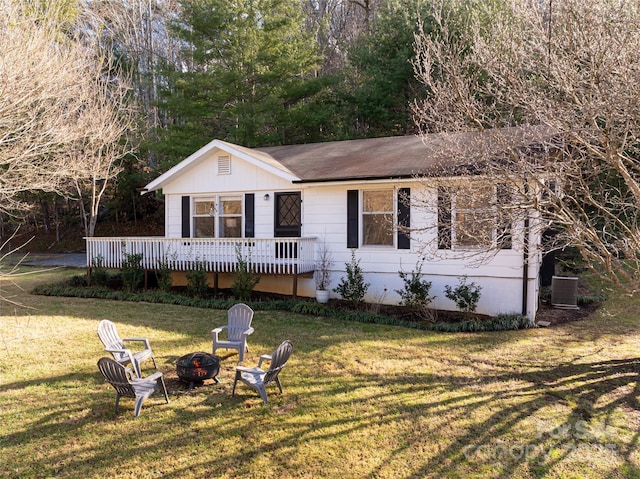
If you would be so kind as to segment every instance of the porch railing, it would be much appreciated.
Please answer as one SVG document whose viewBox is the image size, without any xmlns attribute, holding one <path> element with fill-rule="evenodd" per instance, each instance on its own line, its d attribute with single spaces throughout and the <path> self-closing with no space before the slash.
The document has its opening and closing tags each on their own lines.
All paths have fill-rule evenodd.
<svg viewBox="0 0 640 479">
<path fill-rule="evenodd" d="M 127 255 L 138 254 L 142 256 L 142 267 L 146 269 L 158 269 L 162 266 L 166 266 L 173 270 L 182 271 L 191 270 L 200 263 L 208 272 L 236 272 L 239 255 L 258 274 L 300 274 L 315 271 L 315 237 L 305 238 L 271 238 L 267 239 L 249 238 L 172 238 L 150 237 L 86 237 L 87 267 L 94 267 L 98 265 L 110 269 L 121 268 Z"/>
</svg>

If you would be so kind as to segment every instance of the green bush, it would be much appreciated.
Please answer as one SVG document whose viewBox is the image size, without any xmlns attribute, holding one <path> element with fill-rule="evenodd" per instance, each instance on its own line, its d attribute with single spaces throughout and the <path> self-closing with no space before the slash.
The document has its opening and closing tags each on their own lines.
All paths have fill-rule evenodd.
<svg viewBox="0 0 640 479">
<path fill-rule="evenodd" d="M 452 289 L 450 285 L 445 285 L 445 296 L 449 299 L 455 302 L 460 311 L 467 312 L 475 312 L 480 296 L 480 292 L 482 288 L 473 282 L 469 284 L 466 283 L 467 280 L 466 276 L 459 279 L 459 285 Z"/>
<path fill-rule="evenodd" d="M 260 279 L 249 266 L 245 258 L 243 257 L 239 246 L 236 246 L 237 269 L 232 286 L 232 290 L 234 297 L 240 301 L 248 301 L 251 297 L 252 292 L 260 280 Z"/>
<path fill-rule="evenodd" d="M 103 266 L 103 256 L 99 255 L 91 259 L 91 284 L 97 286 L 105 286 L 109 280 L 109 274 Z"/>
<path fill-rule="evenodd" d="M 339 285 L 332 290 L 340 295 L 344 300 L 348 301 L 354 306 L 362 302 L 370 285 L 369 283 L 365 283 L 363 273 L 360 264 L 360 260 L 355 258 L 355 252 L 352 248 L 351 255 L 351 259 L 350 263 L 345 263 L 347 276 L 341 278 Z"/>
<path fill-rule="evenodd" d="M 133 292 L 139 290 L 144 278 L 144 271 L 142 265 L 143 254 L 139 253 L 132 254 L 124 253 L 124 257 L 121 270 L 121 276 L 124 289 L 128 292 Z"/>
<path fill-rule="evenodd" d="M 472 320 L 455 323 L 432 323 L 416 322 L 400 319 L 390 316 L 378 315 L 363 311 L 336 309 L 313 301 L 291 300 L 275 300 L 273 301 L 255 301 L 246 303 L 256 311 L 289 311 L 302 314 L 310 314 L 347 321 L 391 325 L 423 330 L 430 330 L 446 332 L 466 332 L 497 331 L 534 328 L 538 327 L 526 317 L 518 314 L 503 314 L 488 320 Z M 106 299 L 124 301 L 142 301 L 151 303 L 170 304 L 192 307 L 226 310 L 236 303 L 236 299 L 209 299 L 188 297 L 183 295 L 154 291 L 131 293 L 103 288 L 74 287 L 67 284 L 47 284 L 37 286 L 31 293 L 40 295 Z"/>
<path fill-rule="evenodd" d="M 195 298 L 203 298 L 207 296 L 209 287 L 208 286 L 207 277 L 205 267 L 203 262 L 196 259 L 191 270 L 186 273 L 187 285 L 186 287 L 188 295 Z"/>
<path fill-rule="evenodd" d="M 86 276 L 80 275 L 74 275 L 66 281 L 65 285 L 66 284 L 73 287 L 86 287 L 87 285 L 87 280 Z"/>
<path fill-rule="evenodd" d="M 406 306 L 417 309 L 426 307 L 433 300 L 435 296 L 428 296 L 433 282 L 427 281 L 422 279 L 422 270 L 423 262 L 421 261 L 416 264 L 416 269 L 408 273 L 403 271 L 398 272 L 400 278 L 404 281 L 404 286 L 402 290 L 395 290 L 401 297 L 400 304 Z"/>
<path fill-rule="evenodd" d="M 167 260 L 158 260 L 157 264 L 157 268 L 155 274 L 159 289 L 164 292 L 170 292 L 172 287 L 172 278 L 171 269 Z"/>
</svg>

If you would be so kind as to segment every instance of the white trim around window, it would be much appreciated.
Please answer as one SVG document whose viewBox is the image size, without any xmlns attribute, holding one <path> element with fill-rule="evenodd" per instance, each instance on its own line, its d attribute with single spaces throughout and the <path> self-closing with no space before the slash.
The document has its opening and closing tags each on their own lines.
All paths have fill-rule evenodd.
<svg viewBox="0 0 640 479">
<path fill-rule="evenodd" d="M 200 238 L 209 238 L 242 237 L 243 225 L 243 215 L 244 207 L 242 195 L 211 195 L 213 196 L 193 197 L 193 212 L 192 219 L 193 237 Z"/>
</svg>

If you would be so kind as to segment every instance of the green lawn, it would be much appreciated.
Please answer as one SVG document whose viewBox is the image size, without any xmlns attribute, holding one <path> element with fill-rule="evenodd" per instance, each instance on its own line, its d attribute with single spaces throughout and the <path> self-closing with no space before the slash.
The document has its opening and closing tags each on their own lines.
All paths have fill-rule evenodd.
<svg viewBox="0 0 640 479">
<path fill-rule="evenodd" d="M 57 271 L 19 277 L 14 285 L 5 280 L 0 289 L 22 306 L 0 303 L 0 478 L 154 478 L 365 478 L 560 477 L 565 478 L 640 477 L 640 385 L 640 301 L 614 295 L 589 319 L 547 329 L 465 334 L 446 334 L 285 313 L 256 311 L 245 365 L 253 365 L 260 354 L 270 352 L 284 339 L 292 339 L 295 350 L 281 377 L 285 395 L 279 395 L 275 387 L 269 391 L 269 406 L 264 406 L 258 394 L 240 383 L 236 397 L 230 397 L 236 352 L 222 353 L 220 384 L 203 386 L 188 392 L 173 379 L 176 358 L 190 351 L 211 351 L 210 329 L 225 323 L 225 311 L 153 304 L 36 296 L 28 294 L 35 284 L 52 282 L 78 271 Z M 104 355 L 95 331 L 99 321 L 105 317 L 115 321 L 122 337 L 149 337 L 160 366 L 169 379 L 170 405 L 157 393 L 145 402 L 140 418 L 133 418 L 133 399 L 122 398 L 118 418 L 113 415 L 115 392 L 100 376 L 95 362 Z"/>
</svg>

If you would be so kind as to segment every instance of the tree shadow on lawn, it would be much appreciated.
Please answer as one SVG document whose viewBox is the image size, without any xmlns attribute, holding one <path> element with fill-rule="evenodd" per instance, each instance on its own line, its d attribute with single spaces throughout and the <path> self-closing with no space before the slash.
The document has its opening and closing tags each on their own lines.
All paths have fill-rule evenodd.
<svg viewBox="0 0 640 479">
<path fill-rule="evenodd" d="M 638 381 L 640 358 L 600 361 L 581 364 L 568 363 L 524 373 L 504 373 L 487 376 L 480 382 L 485 386 L 507 382 L 522 385 L 506 391 L 491 393 L 478 389 L 478 379 L 435 374 L 428 386 L 472 388 L 473 393 L 443 403 L 436 400 L 425 405 L 428 409 L 446 407 L 451 409 L 462 407 L 459 417 L 471 415 L 474 409 L 485 407 L 495 411 L 481 424 L 456 437 L 452 444 L 441 451 L 441 458 L 478 464 L 500 463 L 503 474 L 509 476 L 523 460 L 535 464 L 539 475 L 547 473 L 577 446 L 592 445 L 613 448 L 632 470 L 638 470 L 638 464 L 631 461 L 631 454 L 636 450 L 640 434 L 631 423 L 626 432 L 633 437 L 626 445 L 620 444 L 620 438 L 613 439 L 613 444 L 607 442 L 606 431 L 590 430 L 588 422 L 596 417 L 611 418 L 614 412 L 623 410 L 638 419 L 640 387 Z M 562 423 L 548 424 L 533 437 L 522 436 L 518 443 L 501 444 L 495 440 L 513 431 L 519 423 L 540 415 L 542 409 L 559 403 L 569 410 Z M 418 471 L 411 476 L 419 477 L 449 472 L 449 461 L 431 459 Z M 527 399 L 512 406 L 504 407 L 504 403 L 518 397 Z M 548 456 L 550 449 L 564 453 Z M 420 442 L 424 438 L 417 436 L 412 441 Z M 471 406 L 464 406 L 465 401 L 473 401 Z M 612 400 L 602 400 L 611 395 L 616 397 Z"/>
<path fill-rule="evenodd" d="M 355 390 L 377 388 L 381 391 L 365 400 L 381 407 L 371 412 L 371 407 L 355 421 L 344 419 L 338 411 L 331 419 L 310 422 L 288 421 L 286 410 L 300 407 L 315 408 L 313 396 L 296 392 L 296 385 L 285 387 L 285 395 L 269 407 L 275 408 L 280 427 L 286 431 L 276 444 L 254 444 L 249 453 L 237 454 L 219 452 L 206 464 L 213 469 L 221 464 L 238 465 L 264 454 L 274 454 L 274 449 L 291 450 L 308 441 L 331 441 L 335 435 L 345 436 L 383 425 L 393 428 L 398 419 L 432 415 L 435 423 L 440 416 L 455 421 L 474 416 L 474 411 L 482 408 L 494 411 L 480 424 L 458 429 L 460 434 L 447 438 L 448 444 L 441 448 L 437 456 L 428 457 L 419 469 L 403 471 L 401 477 L 449 477 L 454 470 L 465 471 L 463 464 L 482 466 L 497 462 L 501 476 L 509 477 L 524 462 L 531 464 L 540 476 L 550 473 L 577 445 L 611 447 L 607 440 L 612 440 L 614 451 L 631 471 L 639 467 L 631 456 L 637 446 L 639 434 L 631 424 L 625 434 L 633 438 L 624 445 L 619 438 L 612 439 L 601 435 L 603 431 L 589 429 L 588 422 L 595 417 L 610 417 L 621 410 L 635 411 L 639 410 L 637 376 L 640 366 L 640 358 L 626 360 L 597 361 L 583 364 L 563 364 L 531 372 L 490 374 L 482 379 L 441 374 L 404 375 L 360 374 L 346 382 L 320 376 L 306 381 L 324 392 L 322 408 L 341 410 L 352 400 L 350 395 Z M 503 436 L 510 437 L 521 422 L 540 416 L 543 409 L 561 402 L 569 411 L 554 424 L 548 424 L 534 436 L 526 435 L 525 427 L 518 443 L 501 445 L 495 441 Z M 225 434 L 254 437 L 263 425 L 267 434 L 273 410 L 261 409 L 247 416 L 247 423 L 228 422 Z M 405 436 L 400 447 L 387 452 L 387 463 L 392 464 L 399 457 L 421 450 L 421 446 L 439 433 L 438 427 L 428 430 L 414 430 L 414 435 Z M 228 402 L 218 394 L 204 397 L 203 404 L 216 408 L 224 407 Z M 397 394 L 425 397 L 424 403 L 410 405 L 396 401 Z M 256 403 L 260 399 L 243 390 L 235 399 L 246 408 L 248 396 Z M 521 386 L 496 392 L 484 390 L 504 382 Z M 181 477 L 188 469 L 170 471 L 165 477 Z M 205 426 L 198 431 L 203 434 L 216 434 Z M 600 401 L 608 395 L 616 395 L 614 400 Z M 387 477 L 381 469 L 379 477 Z M 464 393 L 451 396 L 452 391 Z M 561 453 L 549 455 L 551 450 Z M 444 393 L 448 398 L 439 399 Z"/>
<path fill-rule="evenodd" d="M 215 471 L 222 467 L 237 467 L 262 454 L 282 454 L 306 441 L 331 440 L 336 435 L 344 436 L 382 425 L 393 429 L 398 418 L 429 417 L 435 426 L 427 430 L 412 428 L 396 448 L 385 452 L 390 463 L 438 436 L 437 421 L 444 419 L 460 424 L 436 455 L 427 456 L 419 469 L 407 471 L 405 477 L 444 477 L 466 464 L 481 466 L 498 461 L 502 475 L 509 475 L 524 461 L 535 464 L 538 475 L 549 473 L 577 444 L 604 444 L 606 437 L 576 438 L 576 423 L 598 417 L 608 418 L 623 411 L 633 416 L 640 409 L 638 379 L 640 358 L 625 360 L 611 360 L 577 364 L 566 363 L 522 373 L 504 371 L 504 366 L 495 363 L 493 370 L 471 377 L 450 374 L 446 371 L 428 374 L 386 374 L 378 372 L 355 374 L 346 380 L 303 373 L 302 384 L 295 382 L 295 375 L 283 375 L 285 393 L 281 397 L 274 388 L 270 390 L 270 406 L 262 408 L 260 397 L 249 389 L 239 391 L 237 398 L 231 398 L 229 387 L 214 389 L 197 396 L 202 400 L 185 408 L 175 404 L 164 405 L 162 395 L 157 393 L 146 401 L 143 407 L 145 437 L 141 437 L 135 427 L 127 427 L 110 440 L 118 442 L 121 457 L 131 457 L 162 440 L 163 449 L 169 454 L 194 441 L 215 445 L 217 436 L 223 429 L 225 437 L 236 437 L 241 441 L 258 434 L 269 434 L 275 415 L 281 436 L 277 442 L 261 441 L 233 450 L 218 450 L 198 459 L 200 466 Z M 54 404 L 43 403 L 32 415 L 35 419 L 22 429 L 3 438 L 2 446 L 23 445 L 48 437 L 61 447 L 44 452 L 48 465 L 60 464 L 63 469 L 113 473 L 113 456 L 92 444 L 84 444 L 79 450 L 55 438 L 60 436 L 73 443 L 75 432 L 94 428 L 108 430 L 117 422 L 133 420 L 133 399 L 123 399 L 118 419 L 112 415 L 116 392 L 94 374 L 69 374 L 45 379 L 50 386 L 65 390 L 65 384 L 87 383 Z M 521 422 L 539 416 L 544 407 L 562 404 L 568 411 L 559 424 L 553 424 L 536 437 L 523 436 L 517 444 L 496 445 L 496 438 L 511 437 Z M 351 393 L 359 389 L 373 392 L 365 401 L 379 408 L 364 407 L 362 416 L 354 422 L 341 415 L 346 403 L 353 401 Z M 631 470 L 638 470 L 631 456 L 637 446 L 639 435 L 631 420 L 625 436 L 633 436 L 626 444 L 614 438 L 615 450 Z M 296 408 L 335 409 L 337 413 L 319 421 L 300 421 L 286 413 Z M 192 466 L 174 464 L 170 466 L 158 466 L 166 477 L 185 477 Z M 0 392 L 39 385 L 43 381 L 29 380 L 3 385 Z M 493 411 L 481 423 L 469 425 L 462 419 L 474 417 L 478 409 Z M 322 401 L 314 401 L 318 394 L 305 390 L 304 385 L 321 391 Z M 546 455 L 549 446 L 566 454 Z M 255 412 L 247 413 L 248 401 L 256 406 Z M 91 455 L 90 466 L 82 465 L 87 453 Z M 172 428 L 172 435 L 161 432 L 168 427 Z M 462 368 L 469 364 L 460 359 L 458 366 Z M 496 447 L 504 448 L 495 459 Z M 408 394 L 410 404 L 401 401 Z M 481 445 L 495 448 L 482 450 Z"/>
</svg>

